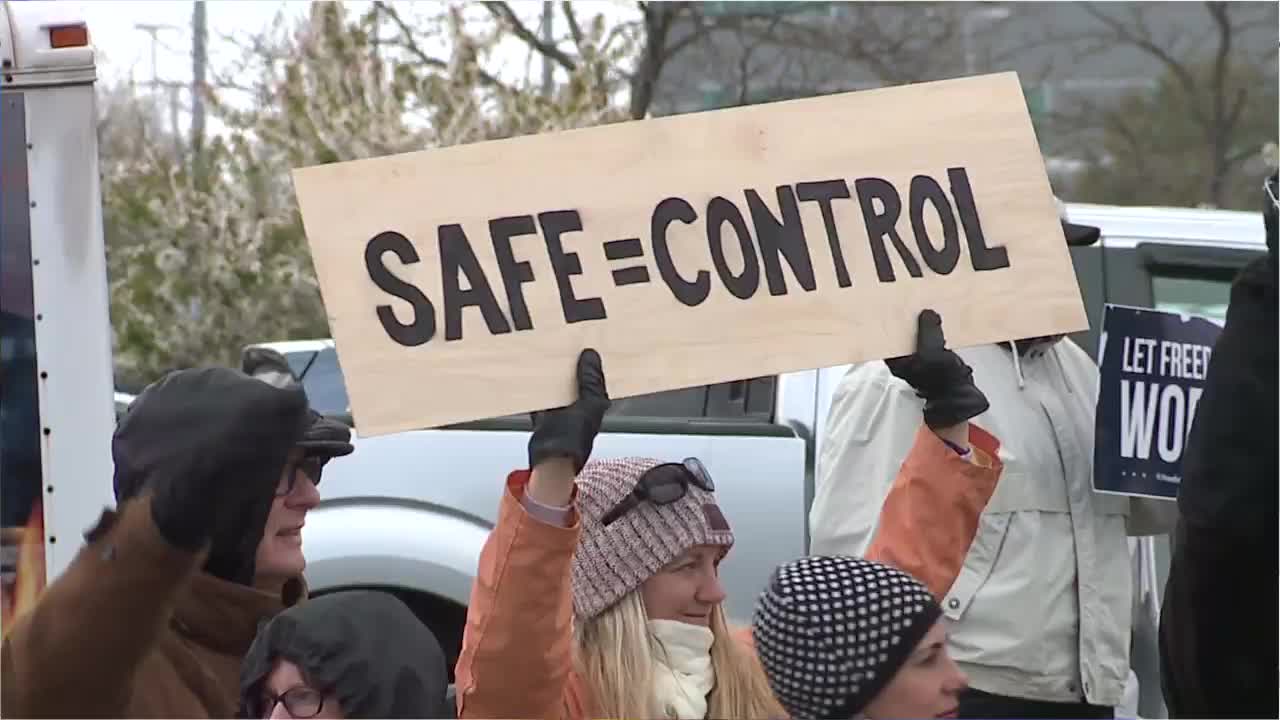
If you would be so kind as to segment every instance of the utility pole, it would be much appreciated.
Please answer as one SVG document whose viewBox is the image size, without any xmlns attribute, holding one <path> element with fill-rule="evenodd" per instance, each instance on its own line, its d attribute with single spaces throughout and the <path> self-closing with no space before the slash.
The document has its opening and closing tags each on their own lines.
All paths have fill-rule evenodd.
<svg viewBox="0 0 1280 720">
<path fill-rule="evenodd" d="M 544 0 L 541 18 L 541 33 L 543 42 L 550 46 L 553 42 L 553 3 L 549 0 Z M 546 54 L 542 54 L 542 81 L 541 92 L 544 98 L 550 98 L 553 88 L 553 66 Z"/>
<path fill-rule="evenodd" d="M 193 167 L 200 168 L 205 130 L 205 101 L 207 66 L 207 13 L 205 0 L 194 0 L 193 5 L 192 28 L 192 81 L 190 90 L 192 107 L 191 129 L 190 134 Z"/>
<path fill-rule="evenodd" d="M 159 43 L 158 34 L 160 30 L 180 30 L 177 26 L 165 24 L 143 23 L 135 23 L 135 29 L 149 34 L 151 38 L 151 79 L 148 84 L 152 90 L 153 96 L 157 93 L 160 87 L 166 87 L 169 92 L 169 102 L 170 128 L 175 140 L 175 149 L 181 156 L 181 134 L 178 128 L 177 118 L 178 114 L 178 98 L 177 91 L 180 84 L 163 82 L 158 78 L 158 57 L 157 52 Z M 157 110 L 161 107 L 157 104 Z"/>
</svg>

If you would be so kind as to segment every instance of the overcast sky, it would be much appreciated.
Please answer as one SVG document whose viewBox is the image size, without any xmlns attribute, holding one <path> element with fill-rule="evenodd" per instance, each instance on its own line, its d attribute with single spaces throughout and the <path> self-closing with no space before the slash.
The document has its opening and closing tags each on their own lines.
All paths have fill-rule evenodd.
<svg viewBox="0 0 1280 720">
<path fill-rule="evenodd" d="M 135 81 L 146 82 L 152 79 L 151 54 L 152 45 L 150 34 L 136 27 L 141 24 L 168 25 L 174 28 L 158 30 L 156 48 L 157 76 L 164 81 L 189 82 L 191 73 L 190 32 L 193 4 L 188 0 L 81 0 L 95 45 L 99 51 L 98 63 L 102 79 L 110 81 L 127 80 L 131 75 Z M 220 59 L 230 59 L 236 52 L 218 39 L 223 35 L 244 35 L 266 28 L 279 11 L 298 16 L 305 14 L 309 3 L 305 0 L 210 0 L 207 4 L 211 62 L 218 65 Z M 361 6 L 367 3 L 348 3 Z"/>
<path fill-rule="evenodd" d="M 191 80 L 191 23 L 194 4 L 192 0 L 59 0 L 76 3 L 84 10 L 93 42 L 98 50 L 99 80 L 111 85 L 131 80 L 142 86 L 157 78 L 163 82 L 189 84 Z M 242 50 L 226 38 L 245 38 L 270 27 L 278 13 L 297 20 L 306 16 L 311 0 L 207 0 L 208 48 L 211 75 L 241 58 Z M 505 81 L 516 82 L 538 74 L 538 62 L 527 45 L 510 37 L 494 50 L 494 72 Z M 597 12 L 616 22 L 634 9 L 618 0 L 576 0 L 575 7 L 583 24 Z M 543 4 L 540 0 L 513 0 L 512 6 L 527 24 L 536 28 Z M 432 0 L 415 3 L 403 2 L 402 14 L 409 20 L 416 9 L 433 14 Z M 344 5 L 353 16 L 364 12 L 372 4 L 371 0 L 347 0 Z M 153 45 L 151 34 L 140 26 L 157 25 L 153 67 Z M 185 94 L 180 96 L 179 107 L 184 109 L 189 101 Z M 481 9 L 475 8 L 476 17 L 489 19 Z M 187 124 L 185 110 L 181 110 L 180 123 Z M 557 34 L 563 30 L 557 15 Z M 219 129 L 216 123 L 209 128 L 216 133 Z"/>
</svg>

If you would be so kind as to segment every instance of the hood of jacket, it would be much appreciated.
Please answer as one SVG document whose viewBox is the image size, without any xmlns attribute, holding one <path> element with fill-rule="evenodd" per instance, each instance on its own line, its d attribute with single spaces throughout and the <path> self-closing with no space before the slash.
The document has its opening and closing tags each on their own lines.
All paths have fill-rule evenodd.
<svg viewBox="0 0 1280 720">
<path fill-rule="evenodd" d="M 115 497 L 120 504 L 169 481 L 194 476 L 218 476 L 222 481 L 263 487 L 262 496 L 243 512 L 221 517 L 213 533 L 205 571 L 218 577 L 246 585 L 253 583 L 254 559 L 273 500 L 272 489 L 283 470 L 288 453 L 311 424 L 304 391 L 295 385 L 292 395 L 281 393 L 275 404 L 245 402 L 245 398 L 261 395 L 259 381 L 226 368 L 204 368 L 171 373 L 142 391 L 118 423 L 112 438 Z"/>
<path fill-rule="evenodd" d="M 240 686 L 240 715 L 247 718 L 261 691 L 261 685 L 279 658 L 293 662 L 316 689 L 336 695 L 347 718 L 431 718 L 454 717 L 446 702 L 448 672 L 445 656 L 435 636 L 400 600 L 389 594 L 370 591 L 345 591 L 314 598 L 284 611 L 261 628 L 242 666 Z"/>
</svg>

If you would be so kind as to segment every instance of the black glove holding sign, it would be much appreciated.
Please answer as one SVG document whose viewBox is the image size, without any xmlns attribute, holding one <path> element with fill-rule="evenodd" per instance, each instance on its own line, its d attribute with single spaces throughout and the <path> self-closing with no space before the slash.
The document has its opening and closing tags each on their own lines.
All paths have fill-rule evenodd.
<svg viewBox="0 0 1280 720">
<path fill-rule="evenodd" d="M 177 547 L 195 552 L 209 542 L 211 551 L 204 570 L 226 580 L 247 584 L 252 583 L 254 558 L 288 454 L 309 423 L 307 397 L 297 383 L 280 388 L 225 367 L 175 371 L 147 388 L 132 405 L 112 436 L 118 499 L 123 500 L 139 492 L 150 491 L 153 520 L 164 538 Z"/>
<path fill-rule="evenodd" d="M 953 351 L 946 349 L 940 316 L 929 308 L 919 313 L 915 354 L 884 360 L 891 373 L 910 384 L 925 401 L 923 412 L 925 424 L 934 431 L 955 426 L 986 411 L 989 406 L 988 400 L 974 383 L 972 369 Z"/>
<path fill-rule="evenodd" d="M 600 356 L 594 349 L 586 349 L 579 354 L 576 370 L 577 398 L 571 405 L 533 414 L 533 432 L 528 445 L 529 467 L 534 468 L 541 462 L 550 458 L 561 457 L 571 459 L 575 473 L 580 472 L 590 455 L 595 437 L 599 433 L 604 416 L 611 404 L 606 387 Z"/>
</svg>

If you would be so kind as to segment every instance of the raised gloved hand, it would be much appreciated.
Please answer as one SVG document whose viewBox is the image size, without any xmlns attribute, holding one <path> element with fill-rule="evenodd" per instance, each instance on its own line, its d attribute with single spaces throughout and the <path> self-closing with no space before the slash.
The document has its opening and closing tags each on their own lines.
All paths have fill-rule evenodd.
<svg viewBox="0 0 1280 720">
<path fill-rule="evenodd" d="M 280 388 L 227 368 L 204 368 L 174 372 L 144 390 L 116 429 L 112 445 L 119 485 L 150 491 L 153 520 L 164 538 L 175 546 L 194 551 L 208 542 L 212 544 L 205 570 L 232 582 L 252 582 L 253 561 L 279 480 L 290 451 L 309 424 L 307 397 L 297 383 Z"/>
<path fill-rule="evenodd" d="M 986 411 L 989 406 L 988 400 L 974 383 L 972 369 L 953 351 L 946 349 L 940 316 L 929 308 L 919 314 L 915 354 L 884 360 L 891 373 L 909 383 L 926 402 L 923 412 L 925 424 L 934 430 L 955 426 Z"/>
<path fill-rule="evenodd" d="M 572 460 L 575 473 L 580 471 L 590 455 L 595 437 L 599 433 L 604 416 L 611 404 L 608 394 L 599 354 L 594 349 L 586 349 L 580 354 L 576 368 L 577 398 L 571 405 L 533 414 L 533 432 L 528 445 L 529 467 L 533 468 L 547 458 L 564 457 Z"/>
</svg>

